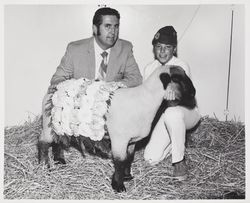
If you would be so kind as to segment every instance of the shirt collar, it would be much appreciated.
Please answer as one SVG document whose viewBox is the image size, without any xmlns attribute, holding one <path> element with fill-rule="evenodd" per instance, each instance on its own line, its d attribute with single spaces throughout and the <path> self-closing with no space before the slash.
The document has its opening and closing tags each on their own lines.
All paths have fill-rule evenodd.
<svg viewBox="0 0 250 203">
<path fill-rule="evenodd" d="M 107 49 L 108 50 L 103 50 L 97 43 L 95 37 L 94 40 L 94 48 L 96 53 L 100 55 L 102 53 L 104 52 L 102 51 L 106 51 L 108 53 L 108 57 L 109 56 L 111 48 Z"/>
</svg>

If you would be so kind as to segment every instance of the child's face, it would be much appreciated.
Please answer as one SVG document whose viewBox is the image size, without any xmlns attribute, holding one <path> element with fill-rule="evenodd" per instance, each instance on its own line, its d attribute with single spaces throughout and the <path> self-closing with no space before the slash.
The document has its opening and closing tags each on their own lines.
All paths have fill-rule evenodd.
<svg viewBox="0 0 250 203">
<path fill-rule="evenodd" d="M 168 62 L 173 56 L 174 52 L 176 48 L 174 45 L 167 44 L 163 44 L 158 42 L 154 46 L 154 51 L 155 59 L 156 59 L 162 64 L 164 64 Z"/>
</svg>

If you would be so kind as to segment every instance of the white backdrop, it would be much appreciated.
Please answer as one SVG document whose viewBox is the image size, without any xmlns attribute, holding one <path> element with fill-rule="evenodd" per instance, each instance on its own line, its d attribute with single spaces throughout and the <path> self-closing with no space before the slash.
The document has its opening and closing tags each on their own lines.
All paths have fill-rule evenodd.
<svg viewBox="0 0 250 203">
<path fill-rule="evenodd" d="M 221 120 L 225 120 L 224 110 L 226 110 L 227 80 L 229 57 L 231 10 L 234 9 L 234 21 L 229 103 L 229 119 L 236 119 L 244 122 L 244 105 L 245 37 L 244 5 L 143 5 L 130 5 L 106 4 L 120 11 L 121 16 L 120 25 L 120 38 L 131 41 L 134 46 L 134 55 L 141 70 L 153 59 L 151 40 L 159 28 L 168 25 L 173 25 L 177 32 L 179 40 L 178 55 L 191 66 L 192 78 L 197 90 L 197 98 L 200 110 L 202 115 L 216 116 Z M 67 44 L 72 41 L 92 36 L 92 18 L 98 6 L 94 4 L 80 5 L 4 5 L 4 62 L 5 102 L 5 126 L 18 125 L 29 119 L 41 114 L 41 102 L 49 84 L 49 80 L 56 69 L 65 51 Z"/>
</svg>

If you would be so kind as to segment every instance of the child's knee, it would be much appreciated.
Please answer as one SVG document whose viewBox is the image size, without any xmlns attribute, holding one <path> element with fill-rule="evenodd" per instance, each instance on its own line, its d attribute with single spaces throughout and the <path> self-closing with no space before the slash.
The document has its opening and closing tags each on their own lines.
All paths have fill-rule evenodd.
<svg viewBox="0 0 250 203">
<path fill-rule="evenodd" d="M 181 108 L 180 109 L 177 105 L 177 107 L 170 107 L 165 110 L 164 115 L 164 121 L 167 122 L 173 122 L 177 121 L 184 120 L 184 113 Z"/>
</svg>

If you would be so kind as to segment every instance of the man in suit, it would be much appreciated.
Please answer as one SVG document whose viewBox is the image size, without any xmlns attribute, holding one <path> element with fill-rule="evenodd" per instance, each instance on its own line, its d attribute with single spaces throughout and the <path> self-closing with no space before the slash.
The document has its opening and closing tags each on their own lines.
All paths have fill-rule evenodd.
<svg viewBox="0 0 250 203">
<path fill-rule="evenodd" d="M 97 10 L 93 18 L 93 23 L 92 27 L 93 31 L 93 36 L 89 38 L 69 43 L 69 44 L 61 62 L 51 80 L 51 87 L 53 87 L 66 79 L 84 77 L 90 79 L 99 79 L 107 81 L 119 81 L 129 87 L 133 87 L 142 83 L 142 77 L 132 51 L 132 44 L 125 40 L 119 39 L 119 24 L 120 16 L 119 12 L 111 8 L 105 7 Z M 102 62 L 103 58 L 101 55 L 104 51 L 106 52 L 105 61 L 107 67 L 104 73 L 101 73 L 100 66 Z"/>
<path fill-rule="evenodd" d="M 103 80 L 108 82 L 113 81 L 120 82 L 129 87 L 139 86 L 142 82 L 142 77 L 140 71 L 133 55 L 132 44 L 125 40 L 119 39 L 119 25 L 120 15 L 118 11 L 109 7 L 105 7 L 97 10 L 94 15 L 92 28 L 93 32 L 93 36 L 89 38 L 76 41 L 69 43 L 60 63 L 51 79 L 47 94 L 44 97 L 42 106 L 43 110 L 43 130 L 39 138 L 39 142 L 43 149 L 41 150 L 48 150 L 46 145 L 52 144 L 52 149 L 55 155 L 54 160 L 65 164 L 62 147 L 57 143 L 53 143 L 53 136 L 51 136 L 51 128 L 46 127 L 50 125 L 50 116 L 46 114 L 46 110 L 48 107 L 52 94 L 55 90 L 55 88 L 59 83 L 72 78 L 78 79 L 82 77 L 89 79 Z M 99 142 L 101 143 L 94 142 L 95 147 L 99 148 L 103 151 L 107 151 L 105 143 Z M 92 145 L 92 143 L 89 139 L 90 145 Z"/>
</svg>

